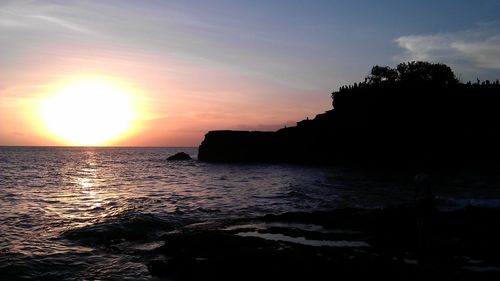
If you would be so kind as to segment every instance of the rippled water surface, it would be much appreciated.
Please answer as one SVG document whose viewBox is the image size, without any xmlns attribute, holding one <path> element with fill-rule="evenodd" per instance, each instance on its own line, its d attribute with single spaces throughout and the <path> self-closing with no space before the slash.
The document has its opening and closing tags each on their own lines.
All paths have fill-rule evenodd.
<svg viewBox="0 0 500 281">
<path fill-rule="evenodd" d="M 407 177 L 388 173 L 364 172 L 328 167 L 309 167 L 297 165 L 258 164 L 248 165 L 211 164 L 195 161 L 166 161 L 167 157 L 179 151 L 186 151 L 195 158 L 197 151 L 193 148 L 18 148 L 3 147 L 0 151 L 0 278 L 29 279 L 152 279 L 137 252 L 146 251 L 158 245 L 161 234 L 191 222 L 200 222 L 221 219 L 258 216 L 266 214 L 346 207 L 375 207 L 412 202 L 412 193 Z M 474 182 L 476 189 L 468 188 L 466 179 L 461 179 L 438 191 L 441 201 L 456 204 L 497 204 L 500 198 L 490 182 Z M 111 240 L 114 248 L 107 247 Z"/>
</svg>

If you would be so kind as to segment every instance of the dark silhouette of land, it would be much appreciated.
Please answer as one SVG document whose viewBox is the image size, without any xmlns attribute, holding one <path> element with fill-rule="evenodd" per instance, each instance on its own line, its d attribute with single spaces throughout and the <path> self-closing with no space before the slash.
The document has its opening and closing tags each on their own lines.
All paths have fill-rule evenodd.
<svg viewBox="0 0 500 281">
<path fill-rule="evenodd" d="M 209 131 L 199 148 L 198 160 L 214 162 L 280 162 L 395 167 L 414 170 L 425 165 L 429 168 L 458 167 L 481 168 L 498 166 L 500 154 L 500 127 L 497 122 L 500 118 L 500 82 L 481 81 L 460 83 L 447 65 L 424 62 L 400 63 L 396 69 L 378 66 L 373 67 L 370 75 L 362 82 L 342 87 L 332 94 L 333 109 L 318 115 L 313 119 L 302 120 L 294 127 L 283 128 L 275 132 L 243 131 Z"/>
</svg>

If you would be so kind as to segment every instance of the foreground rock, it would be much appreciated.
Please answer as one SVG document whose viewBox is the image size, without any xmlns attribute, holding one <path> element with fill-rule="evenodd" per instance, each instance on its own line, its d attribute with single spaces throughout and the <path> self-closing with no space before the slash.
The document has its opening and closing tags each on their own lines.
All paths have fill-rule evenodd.
<svg viewBox="0 0 500 281">
<path fill-rule="evenodd" d="M 192 225 L 166 235 L 165 244 L 153 251 L 163 258 L 150 261 L 148 266 L 152 275 L 174 280 L 357 280 L 363 279 L 368 280 L 500 280 L 500 259 L 497 254 L 500 249 L 500 210 L 474 209 L 438 214 L 428 223 L 429 233 L 424 246 L 417 244 L 416 221 L 412 208 L 396 208 L 384 210 L 343 209 L 330 212 L 290 213 L 279 215 L 270 215 L 254 219 L 208 224 Z"/>
<path fill-rule="evenodd" d="M 184 152 L 179 152 L 167 158 L 167 160 L 172 161 L 186 160 L 190 160 L 192 159 L 189 154 L 188 154 Z"/>
</svg>

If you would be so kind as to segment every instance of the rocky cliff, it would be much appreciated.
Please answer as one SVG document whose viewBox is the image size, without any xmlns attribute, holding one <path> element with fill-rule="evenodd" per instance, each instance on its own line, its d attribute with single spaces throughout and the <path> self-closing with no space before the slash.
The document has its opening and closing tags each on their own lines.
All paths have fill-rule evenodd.
<svg viewBox="0 0 500 281">
<path fill-rule="evenodd" d="M 212 131 L 207 133 L 199 149 L 198 159 L 202 161 L 225 162 L 274 162 L 355 165 L 376 165 L 396 167 L 437 167 L 462 166 L 487 167 L 499 166 L 500 148 L 500 87 L 499 83 L 488 83 L 446 85 L 426 84 L 412 84 L 397 82 L 387 82 L 378 84 L 362 83 L 343 88 L 333 94 L 333 109 L 318 115 L 313 119 L 300 121 L 296 126 L 281 129 L 275 132 L 225 131 Z"/>
</svg>

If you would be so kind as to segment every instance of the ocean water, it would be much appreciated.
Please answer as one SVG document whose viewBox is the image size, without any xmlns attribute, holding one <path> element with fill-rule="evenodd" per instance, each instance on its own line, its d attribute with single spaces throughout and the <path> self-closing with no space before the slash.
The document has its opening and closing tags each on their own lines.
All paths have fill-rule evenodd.
<svg viewBox="0 0 500 281">
<path fill-rule="evenodd" d="M 145 262 L 151 249 L 161 245 L 161 235 L 185 225 L 210 221 L 254 217 L 263 215 L 300 211 L 327 210 L 346 207 L 377 208 L 412 203 L 411 176 L 383 171 L 365 171 L 346 168 L 274 164 L 215 164 L 196 161 L 197 148 L 55 148 L 33 147 L 1 147 L 0 152 L 0 280 L 36 279 L 41 280 L 155 280 L 149 273 Z M 437 200 L 440 208 L 446 210 L 472 205 L 495 207 L 500 205 L 498 178 L 463 173 L 446 177 L 436 189 Z M 185 151 L 195 159 L 190 161 L 166 161 L 167 157 L 179 151 Z"/>
</svg>

